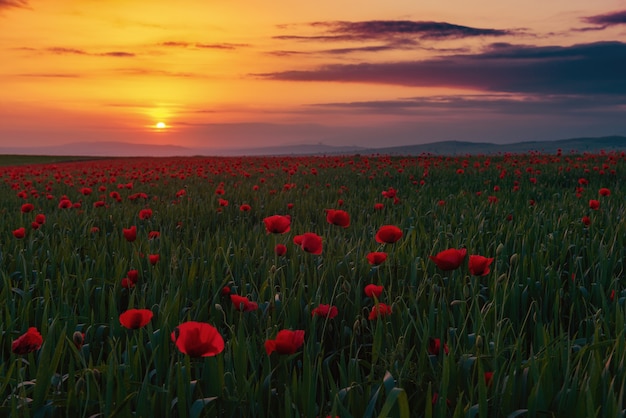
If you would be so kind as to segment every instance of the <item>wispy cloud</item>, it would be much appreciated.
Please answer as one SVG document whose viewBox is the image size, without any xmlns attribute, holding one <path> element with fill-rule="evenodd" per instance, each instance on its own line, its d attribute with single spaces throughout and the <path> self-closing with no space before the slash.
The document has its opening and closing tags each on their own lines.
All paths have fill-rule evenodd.
<svg viewBox="0 0 626 418">
<path fill-rule="evenodd" d="M 551 46 L 545 47 L 496 43 L 477 54 L 460 54 L 417 61 L 390 62 L 382 63 L 335 64 L 308 70 L 298 70 L 259 74 L 261 78 L 290 81 L 314 81 L 368 83 L 430 87 L 441 86 L 482 90 L 492 92 L 539 93 L 548 94 L 626 94 L 626 73 L 623 69 L 626 44 L 621 42 L 600 42 L 568 46 Z"/>
<path fill-rule="evenodd" d="M 2 9 L 15 8 L 21 8 L 30 9 L 29 2 L 28 0 L 0 0 L 0 10 Z"/>
<path fill-rule="evenodd" d="M 81 75 L 77 74 L 69 73 L 22 73 L 20 74 L 16 74 L 16 76 L 21 77 L 44 78 L 81 78 Z"/>
<path fill-rule="evenodd" d="M 600 25 L 602 26 L 602 28 L 609 26 L 626 24 L 626 10 L 622 10 L 620 11 L 616 11 L 605 14 L 586 17 L 581 20 L 586 21 L 584 22 Z"/>
<path fill-rule="evenodd" d="M 15 50 L 31 52 L 36 53 L 46 53 L 56 55 L 75 55 L 90 56 L 113 57 L 119 57 L 123 58 L 134 57 L 137 55 L 134 53 L 124 51 L 120 51 L 94 52 L 90 52 L 82 49 L 54 46 L 56 47 L 51 47 L 43 48 L 39 49 L 30 47 L 24 47 L 12 48 Z"/>
<path fill-rule="evenodd" d="M 196 42 L 174 41 L 168 41 L 157 44 L 158 46 L 176 48 L 208 49 L 229 50 L 233 50 L 248 47 L 248 44 L 226 43 L 208 43 Z"/>
</svg>

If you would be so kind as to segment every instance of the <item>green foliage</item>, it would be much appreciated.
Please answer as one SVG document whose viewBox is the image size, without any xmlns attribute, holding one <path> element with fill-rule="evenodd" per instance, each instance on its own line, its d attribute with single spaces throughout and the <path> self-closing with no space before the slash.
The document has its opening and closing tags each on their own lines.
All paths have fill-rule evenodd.
<svg viewBox="0 0 626 418">
<path fill-rule="evenodd" d="M 0 416 L 53 417 L 62 416 L 287 417 L 468 417 L 625 416 L 626 365 L 624 261 L 626 257 L 625 199 L 621 184 L 626 165 L 622 154 L 546 155 L 532 153 L 520 155 L 449 157 L 329 157 L 118 159 L 0 167 L 0 354 Z M 226 341 L 224 351 L 214 357 L 192 358 L 178 351 L 171 339 L 178 325 L 186 321 L 210 322 Z M 465 247 L 469 254 L 495 258 L 486 276 L 471 275 L 467 257 L 458 269 L 442 272 L 428 257 L 446 249 Z M 305 330 L 304 345 L 289 354 L 266 353 L 265 343 L 283 329 Z M 12 352 L 12 343 L 30 327 L 37 327 L 44 339 L 42 347 L 24 355 Z M 155 316 L 141 329 L 125 329 L 118 316 L 129 308 L 150 309 Z M 295 236 L 314 231 L 323 238 L 323 254 L 311 255 L 294 243 Z M 291 230 L 284 234 L 267 234 L 263 219 L 276 214 L 291 216 Z M 382 225 L 397 225 L 404 234 L 395 244 L 379 244 L 374 237 Z M 325 209 L 343 209 L 351 215 L 349 228 L 327 223 Z M 259 304 L 256 310 L 240 313 L 223 288 Z M 334 318 L 311 315 L 321 303 L 338 308 Z M 385 251 L 389 257 L 377 267 L 367 263 L 367 253 Z M 366 284 L 383 285 L 383 293 L 375 297 L 364 293 Z M 134 288 L 122 285 L 130 269 L 139 271 Z M 127 242 L 122 229 L 137 226 L 137 240 Z M 287 255 L 275 255 L 275 244 L 286 244 Z M 58 207 L 63 195 L 75 205 L 69 209 Z M 373 315 L 384 305 L 391 307 L 391 315 Z M 151 208 L 152 218 L 139 219 L 139 211 Z M 44 214 L 46 221 L 33 227 L 36 214 Z M 600 200 L 600 210 L 590 209 L 590 199 Z M 26 229 L 23 239 L 13 235 L 19 226 Z M 149 254 L 160 254 L 160 260 L 152 265 Z M 599 188 L 609 188 L 610 196 L 598 195 Z M 24 203 L 33 203 L 33 211 L 21 210 Z M 150 231 L 159 231 L 159 238 L 149 238 Z"/>
</svg>

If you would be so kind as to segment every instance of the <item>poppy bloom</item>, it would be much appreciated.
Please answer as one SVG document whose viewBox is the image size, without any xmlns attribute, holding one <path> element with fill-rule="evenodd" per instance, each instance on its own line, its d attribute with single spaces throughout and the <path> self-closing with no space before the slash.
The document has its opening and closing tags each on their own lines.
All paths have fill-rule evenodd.
<svg viewBox="0 0 626 418">
<path fill-rule="evenodd" d="M 123 228 L 123 234 L 125 238 L 128 242 L 132 242 L 136 240 L 137 229 L 136 226 L 132 226 L 129 228 Z"/>
<path fill-rule="evenodd" d="M 291 220 L 289 216 L 278 215 L 274 215 L 269 217 L 264 218 L 264 223 L 268 234 L 269 233 L 283 234 L 290 231 L 290 226 Z"/>
<path fill-rule="evenodd" d="M 384 204 L 382 203 L 375 203 L 374 206 L 374 210 L 380 210 L 384 209 Z"/>
<path fill-rule="evenodd" d="M 151 218 L 153 214 L 153 213 L 152 209 L 146 208 L 148 209 L 143 209 L 139 211 L 139 218 L 142 220 L 147 220 Z"/>
<path fill-rule="evenodd" d="M 237 311 L 246 312 L 254 311 L 258 309 L 258 304 L 255 302 L 249 301 L 247 297 L 240 296 L 235 294 L 231 294 L 230 297 L 232 303 L 234 307 Z"/>
<path fill-rule="evenodd" d="M 36 327 L 30 327 L 27 332 L 22 335 L 13 341 L 11 348 L 13 353 L 20 355 L 26 354 L 37 350 L 41 347 L 43 343 L 43 339 Z"/>
<path fill-rule="evenodd" d="M 331 319 L 337 316 L 338 314 L 338 310 L 336 306 L 332 306 L 328 304 L 320 304 L 319 306 L 315 308 L 311 311 L 311 315 L 314 316 L 322 317 Z"/>
<path fill-rule="evenodd" d="M 439 354 L 441 350 L 441 342 L 439 338 L 434 338 L 430 337 L 428 343 L 427 350 L 428 354 L 433 355 L 439 355 Z M 447 354 L 449 353 L 449 349 L 447 344 L 445 342 L 443 345 L 443 351 L 446 355 Z"/>
<path fill-rule="evenodd" d="M 123 288 L 130 289 L 135 287 L 135 283 L 133 281 L 126 277 L 123 277 L 121 281 L 121 285 Z"/>
<path fill-rule="evenodd" d="M 203 357 L 214 356 L 220 353 L 224 350 L 224 342 L 223 338 L 215 327 L 207 323 L 192 321 L 188 321 L 177 326 L 171 334 L 171 339 L 175 344 L 179 351 L 192 357 Z"/>
<path fill-rule="evenodd" d="M 251 206 L 248 204 L 244 204 L 240 205 L 240 211 L 245 212 L 247 212 L 251 210 Z"/>
<path fill-rule="evenodd" d="M 229 203 L 228 200 L 220 198 L 219 200 L 218 198 L 218 202 L 219 206 L 224 207 L 228 206 Z"/>
<path fill-rule="evenodd" d="M 305 332 L 304 330 L 280 330 L 274 340 L 265 340 L 265 350 L 268 355 L 275 351 L 279 354 L 293 354 L 303 345 Z"/>
<path fill-rule="evenodd" d="M 484 375 L 485 386 L 490 386 L 493 380 L 493 378 L 494 372 L 485 372 Z"/>
<path fill-rule="evenodd" d="M 24 213 L 28 213 L 34 210 L 34 205 L 31 203 L 24 203 L 21 207 L 21 212 Z"/>
<path fill-rule="evenodd" d="M 384 289 L 382 285 L 379 285 L 369 284 L 365 286 L 364 291 L 365 295 L 371 298 L 375 298 L 373 297 L 379 298 L 382 293 Z"/>
<path fill-rule="evenodd" d="M 129 309 L 119 315 L 119 320 L 121 325 L 128 329 L 137 329 L 141 328 L 145 326 L 149 323 L 153 316 L 153 311 L 146 309 Z"/>
<path fill-rule="evenodd" d="M 160 255 L 158 254 L 150 254 L 149 256 L 148 254 L 149 263 L 152 265 L 156 265 L 160 259 Z"/>
<path fill-rule="evenodd" d="M 43 225 L 44 224 L 46 220 L 46 216 L 43 214 L 37 214 L 35 217 L 35 222 L 39 224 L 39 225 Z"/>
<path fill-rule="evenodd" d="M 383 263 L 387 258 L 387 253 L 383 252 L 369 252 L 366 257 L 370 265 L 379 265 Z"/>
<path fill-rule="evenodd" d="M 589 208 L 593 210 L 599 210 L 600 206 L 600 202 L 598 200 L 592 199 L 590 200 L 589 201 Z"/>
<path fill-rule="evenodd" d="M 375 239 L 378 243 L 385 244 L 385 243 L 392 244 L 396 242 L 401 238 L 403 234 L 401 230 L 397 226 L 391 225 L 384 225 L 380 227 L 375 236 Z"/>
<path fill-rule="evenodd" d="M 611 193 L 610 189 L 606 188 L 600 188 L 599 191 L 599 195 L 604 196 L 609 196 Z"/>
<path fill-rule="evenodd" d="M 63 209 L 68 209 L 72 207 L 73 206 L 71 201 L 70 200 L 66 198 L 67 199 L 61 199 L 58 205 L 58 208 Z"/>
<path fill-rule="evenodd" d="M 487 275 L 490 271 L 489 267 L 494 260 L 494 258 L 489 258 L 479 255 L 470 255 L 468 267 L 471 274 L 477 276 L 483 276 Z"/>
<path fill-rule="evenodd" d="M 438 268 L 444 271 L 448 271 L 453 270 L 459 268 L 466 256 L 467 250 L 464 248 L 458 249 L 451 248 L 440 252 L 434 256 L 429 256 L 430 259 L 436 264 Z"/>
<path fill-rule="evenodd" d="M 383 303 L 379 303 L 375 305 L 374 305 L 371 310 L 368 319 L 371 320 L 388 316 L 392 314 L 392 310 L 391 307 Z"/>
<path fill-rule="evenodd" d="M 328 223 L 339 226 L 345 228 L 349 227 L 350 223 L 350 218 L 348 213 L 344 210 L 326 209 L 327 214 L 326 219 Z"/>
<path fill-rule="evenodd" d="M 322 238 L 316 234 L 311 232 L 307 232 L 307 233 L 294 237 L 294 242 L 298 245 L 305 251 L 315 255 L 319 255 L 323 252 Z"/>
<path fill-rule="evenodd" d="M 221 291 L 221 295 L 224 296 L 230 295 L 231 291 L 231 290 L 229 286 L 224 286 Z"/>
<path fill-rule="evenodd" d="M 133 283 L 137 283 L 139 277 L 139 273 L 138 270 L 132 269 L 134 270 L 129 270 L 127 273 L 127 278 Z"/>
<path fill-rule="evenodd" d="M 14 237 L 18 239 L 22 239 L 24 238 L 26 234 L 26 229 L 23 227 L 21 227 L 17 229 L 12 231 Z"/>
<path fill-rule="evenodd" d="M 151 240 L 156 239 L 160 237 L 160 232 L 158 231 L 150 231 L 148 234 L 148 239 Z"/>
<path fill-rule="evenodd" d="M 589 226 L 591 224 L 591 220 L 589 216 L 583 216 L 581 220 L 581 221 L 585 226 Z"/>
<path fill-rule="evenodd" d="M 76 348 L 79 350 L 81 349 L 84 343 L 85 339 L 85 333 L 81 333 L 80 331 L 75 331 L 72 336 L 72 340 Z"/>
<path fill-rule="evenodd" d="M 287 251 L 287 247 L 283 244 L 277 244 L 275 247 L 275 253 L 277 256 L 281 256 L 285 255 Z"/>
</svg>

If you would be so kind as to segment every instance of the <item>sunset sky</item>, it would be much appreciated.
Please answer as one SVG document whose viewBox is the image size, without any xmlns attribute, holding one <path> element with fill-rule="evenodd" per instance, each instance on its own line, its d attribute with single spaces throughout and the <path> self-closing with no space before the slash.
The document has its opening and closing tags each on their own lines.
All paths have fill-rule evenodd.
<svg viewBox="0 0 626 418">
<path fill-rule="evenodd" d="M 0 146 L 39 146 L 77 142 L 116 141 L 150 144 L 172 144 L 205 149 L 239 148 L 317 143 L 374 147 L 456 140 L 502 143 L 587 136 L 626 135 L 626 0 L 528 0 L 520 3 L 489 0 L 317 1 L 313 2 L 236 0 L 232 1 L 192 0 L 0 0 Z"/>
</svg>

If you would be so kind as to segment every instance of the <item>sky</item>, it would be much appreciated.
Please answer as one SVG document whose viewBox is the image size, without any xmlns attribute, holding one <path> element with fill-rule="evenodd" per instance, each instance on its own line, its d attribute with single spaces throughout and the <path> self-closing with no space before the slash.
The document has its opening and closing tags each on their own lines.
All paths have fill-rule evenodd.
<svg viewBox="0 0 626 418">
<path fill-rule="evenodd" d="M 117 141 L 151 145 L 170 144 L 212 150 L 319 143 L 346 146 L 381 147 L 452 140 L 503 143 L 626 134 L 626 0 L 528 0 L 521 2 L 494 0 L 320 0 L 313 2 L 238 0 L 0 0 L 0 146 L 38 147 L 79 142 Z"/>
</svg>

